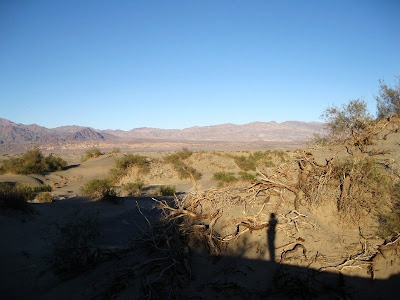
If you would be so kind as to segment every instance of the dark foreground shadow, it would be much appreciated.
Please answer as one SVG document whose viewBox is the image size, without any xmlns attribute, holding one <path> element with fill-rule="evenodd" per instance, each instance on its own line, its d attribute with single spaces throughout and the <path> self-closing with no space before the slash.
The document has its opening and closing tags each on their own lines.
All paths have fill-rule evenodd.
<svg viewBox="0 0 400 300">
<path fill-rule="evenodd" d="M 188 250 L 188 268 L 184 266 L 177 256 L 176 269 L 162 267 L 158 270 L 156 264 L 149 270 L 131 276 L 131 286 L 127 285 L 105 298 L 128 299 L 137 299 L 149 293 L 143 293 L 143 286 L 149 278 L 163 278 L 152 287 L 163 284 L 167 277 L 167 290 L 172 290 L 172 285 L 180 286 L 178 292 L 172 294 L 181 299 L 283 299 L 291 298 L 310 299 L 397 299 L 400 285 L 400 273 L 392 276 L 385 280 L 342 275 L 338 272 L 319 272 L 315 269 L 279 263 L 279 257 L 275 257 L 275 239 L 277 220 L 271 213 L 267 238 L 270 260 L 250 259 L 241 256 L 223 255 L 213 257 L 193 247 Z M 54 219 L 53 211 L 62 212 L 64 217 L 76 205 L 83 209 L 98 210 L 104 232 L 101 241 L 103 245 L 120 246 L 122 240 L 139 235 L 148 225 L 142 214 L 146 215 L 150 223 L 156 222 L 160 214 L 158 210 L 152 209 L 154 202 L 150 197 L 128 197 L 119 205 L 105 201 L 88 201 L 78 197 L 65 200 L 34 205 L 44 217 L 50 216 Z M 130 259 L 128 255 L 109 261 L 107 267 L 102 266 L 56 286 L 53 291 L 44 283 L 40 289 L 34 285 L 39 279 L 26 283 L 20 279 L 23 274 L 12 269 L 0 273 L 0 299 L 59 299 L 61 291 L 64 299 L 87 299 L 91 296 L 101 294 L 105 283 L 110 283 L 121 270 L 115 263 L 124 263 L 125 259 Z M 150 299 L 166 299 L 168 295 L 152 291 Z M 123 270 L 139 266 L 144 261 L 139 259 L 137 263 L 123 265 Z M 399 270 L 397 253 L 392 265 Z M 156 197 L 160 200 L 171 201 L 172 197 Z M 154 257 L 163 257 L 164 253 L 153 253 Z M 37 223 L 26 223 L 31 227 Z M 30 275 L 36 275 L 33 271 Z"/>
<path fill-rule="evenodd" d="M 217 298 L 258 299 L 284 299 L 296 297 L 303 299 L 391 299 L 397 298 L 400 285 L 400 273 L 392 276 L 386 280 L 374 279 L 352 276 L 347 276 L 339 273 L 329 272 L 318 272 L 318 270 L 305 267 L 300 267 L 268 261 L 255 259 L 248 259 L 240 257 L 222 256 L 216 263 L 196 255 L 192 259 L 193 273 L 202 275 L 191 282 L 184 294 L 192 295 L 201 299 Z M 201 289 L 201 293 L 197 292 Z"/>
</svg>

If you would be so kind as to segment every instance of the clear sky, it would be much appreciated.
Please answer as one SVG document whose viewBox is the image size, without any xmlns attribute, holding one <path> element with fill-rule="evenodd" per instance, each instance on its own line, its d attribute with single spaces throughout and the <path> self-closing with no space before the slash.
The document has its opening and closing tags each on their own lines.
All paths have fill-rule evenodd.
<svg viewBox="0 0 400 300">
<path fill-rule="evenodd" d="M 183 128 L 198 125 L 210 125 L 226 123 L 242 124 L 254 121 L 320 121 L 319 116 L 328 105 L 344 103 L 351 99 L 364 98 L 373 111 L 380 78 L 393 85 L 396 75 L 400 75 L 400 0 L 318 1 L 251 0 L 211 1 L 56 1 L 27 1 L 0 0 L 0 117 L 24 124 L 36 123 L 48 127 L 77 124 L 102 129 L 130 129 L 138 127 Z"/>
</svg>

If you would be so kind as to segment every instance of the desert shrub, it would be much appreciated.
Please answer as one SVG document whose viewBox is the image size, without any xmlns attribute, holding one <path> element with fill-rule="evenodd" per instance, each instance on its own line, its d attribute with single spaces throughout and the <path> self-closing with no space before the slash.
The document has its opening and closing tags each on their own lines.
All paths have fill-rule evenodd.
<svg viewBox="0 0 400 300">
<path fill-rule="evenodd" d="M 379 94 L 376 98 L 377 102 L 377 106 L 378 118 L 387 118 L 393 115 L 400 116 L 400 77 L 397 77 L 398 83 L 397 81 L 397 86 L 393 87 L 389 87 L 382 79 L 380 82 L 380 89 Z"/>
<path fill-rule="evenodd" d="M 310 146 L 317 145 L 324 146 L 329 145 L 331 141 L 329 137 L 329 136 L 321 134 L 314 133 L 312 138 L 309 140 L 308 145 Z"/>
<path fill-rule="evenodd" d="M 32 197 L 31 193 L 27 193 L 27 191 L 21 188 L 5 183 L 0 183 L 0 204 L 2 208 L 9 209 L 15 209 L 27 212 L 29 211 L 29 208 L 27 202 Z"/>
<path fill-rule="evenodd" d="M 150 169 L 148 164 L 147 159 L 145 156 L 129 154 L 117 160 L 116 160 L 115 164 L 117 169 L 118 169 L 126 170 L 133 167 L 137 167 L 138 168 L 140 172 L 145 173 L 149 172 Z"/>
<path fill-rule="evenodd" d="M 339 143 L 348 142 L 353 146 L 357 146 L 362 152 L 366 146 L 371 144 L 372 134 L 368 131 L 373 125 L 374 121 L 367 109 L 367 103 L 363 100 L 350 100 L 347 104 L 343 104 L 341 108 L 335 106 L 329 107 L 325 110 L 322 116 L 326 123 L 326 127 L 328 130 L 328 137 L 331 143 Z"/>
<path fill-rule="evenodd" d="M 144 187 L 144 181 L 139 178 L 135 178 L 137 179 L 133 182 L 129 182 L 123 185 L 123 189 L 130 195 L 135 196 L 140 196 L 141 192 Z"/>
<path fill-rule="evenodd" d="M 112 148 L 114 149 L 109 153 L 113 154 L 117 154 L 122 152 L 121 151 L 120 149 L 115 147 L 116 148 Z"/>
<path fill-rule="evenodd" d="M 100 258 L 98 250 L 94 245 L 96 238 L 100 235 L 101 229 L 97 213 L 89 212 L 82 212 L 75 209 L 71 216 L 69 216 L 63 224 L 55 224 L 55 229 L 54 236 L 50 237 L 50 242 L 45 257 L 46 261 L 51 267 L 56 275 L 64 279 L 68 279 L 85 271 L 93 267 L 98 263 Z"/>
<path fill-rule="evenodd" d="M 159 191 L 160 195 L 165 196 L 174 196 L 176 193 L 176 187 L 174 186 L 162 186 Z"/>
<path fill-rule="evenodd" d="M 129 154 L 119 159 L 115 159 L 115 167 L 110 170 L 109 172 L 111 181 L 115 183 L 116 183 L 123 177 L 127 175 L 129 169 L 134 167 L 138 168 L 140 174 L 141 173 L 148 173 L 150 170 L 149 164 L 146 157 L 145 156 Z"/>
<path fill-rule="evenodd" d="M 48 185 L 34 186 L 19 182 L 15 184 L 0 183 L 0 202 L 2 207 L 5 208 L 20 209 L 18 210 L 28 211 L 27 201 L 33 200 L 38 193 L 49 192 L 53 189 Z"/>
<path fill-rule="evenodd" d="M 376 212 L 378 207 L 391 201 L 394 182 L 392 177 L 386 172 L 378 161 L 372 158 L 365 158 L 357 161 L 353 158 L 349 158 L 338 161 L 332 164 L 331 175 L 327 174 L 323 175 L 324 181 L 329 185 L 331 189 L 335 189 L 339 183 L 340 189 L 340 194 L 337 205 L 341 216 L 351 221 L 357 222 L 362 216 L 371 211 Z"/>
<path fill-rule="evenodd" d="M 45 159 L 44 157 L 38 148 L 35 149 L 31 150 L 30 150 L 23 154 L 21 158 L 20 173 L 27 174 L 37 174 L 47 169 L 46 166 Z"/>
<path fill-rule="evenodd" d="M 32 189 L 33 187 L 33 191 L 34 193 L 45 192 L 50 192 L 52 191 L 52 187 L 49 185 L 41 185 L 39 186 L 33 186 Z"/>
<path fill-rule="evenodd" d="M 253 155 L 246 156 L 248 157 L 241 155 L 243 156 L 236 156 L 235 155 L 234 160 L 236 164 L 241 170 L 246 171 L 254 171 L 256 170 L 257 162 Z"/>
<path fill-rule="evenodd" d="M 239 172 L 240 178 L 241 179 L 247 181 L 253 181 L 257 180 L 257 177 L 255 175 L 245 172 Z"/>
<path fill-rule="evenodd" d="M 127 170 L 123 169 L 114 168 L 110 169 L 109 174 L 110 181 L 114 183 L 114 184 L 118 183 L 119 180 L 126 175 L 127 175 Z"/>
<path fill-rule="evenodd" d="M 95 200 L 99 200 L 107 198 L 111 198 L 115 197 L 116 193 L 115 192 L 112 184 L 110 180 L 108 179 L 94 179 L 89 181 L 81 188 L 81 190 L 82 194 L 90 198 Z"/>
<path fill-rule="evenodd" d="M 287 158 L 287 154 L 283 151 L 278 150 L 270 151 L 257 151 L 246 156 L 243 155 L 239 156 L 230 155 L 229 157 L 233 159 L 238 167 L 243 171 L 255 171 L 259 162 L 263 162 L 266 167 L 274 167 L 275 165 L 273 161 L 274 158 L 279 160 L 281 163 L 285 162 Z"/>
<path fill-rule="evenodd" d="M 93 149 L 87 150 L 82 158 L 83 163 L 84 162 L 90 159 L 96 158 L 104 154 L 97 148 L 95 148 Z"/>
<path fill-rule="evenodd" d="M 190 157 L 193 153 L 192 151 L 191 151 L 187 148 L 182 148 L 182 150 L 171 154 L 167 155 L 163 158 L 165 163 L 173 163 L 178 160 L 184 160 Z"/>
<path fill-rule="evenodd" d="M 186 148 L 183 148 L 183 150 L 166 156 L 162 158 L 164 162 L 172 165 L 175 171 L 177 172 L 180 179 L 188 178 L 192 175 L 195 180 L 197 180 L 201 178 L 201 173 L 199 172 L 194 168 L 188 165 L 184 162 L 182 160 L 189 158 L 192 154 L 193 153 Z"/>
<path fill-rule="evenodd" d="M 3 172 L 19 174 L 38 174 L 44 172 L 49 172 L 53 171 L 60 170 L 67 165 L 66 161 L 62 159 L 51 154 L 50 156 L 44 157 L 40 150 L 37 148 L 25 152 L 20 158 L 12 158 L 8 160 L 3 160 L 2 165 Z"/>
<path fill-rule="evenodd" d="M 272 151 L 272 154 L 276 156 L 280 159 L 281 162 L 285 162 L 287 159 L 287 155 L 288 157 L 287 153 L 281 150 L 276 150 Z"/>
<path fill-rule="evenodd" d="M 50 192 L 43 192 L 39 193 L 35 198 L 35 201 L 38 202 L 43 203 L 52 202 L 53 200 L 52 196 Z"/>
<path fill-rule="evenodd" d="M 189 149 L 185 147 L 186 148 L 182 148 L 182 150 L 177 152 L 176 153 L 180 159 L 184 160 L 190 157 L 193 153 L 193 152 L 189 150 Z"/>
<path fill-rule="evenodd" d="M 180 179 L 189 178 L 191 174 L 195 180 L 197 180 L 201 178 L 201 173 L 199 172 L 194 168 L 190 166 L 189 166 L 180 160 L 178 160 L 173 163 L 174 170 L 177 172 Z"/>
<path fill-rule="evenodd" d="M 381 212 L 378 216 L 380 225 L 378 233 L 382 237 L 388 240 L 397 237 L 400 233 L 400 183 L 398 183 L 393 186 L 392 190 L 392 206 L 389 212 Z"/>
<path fill-rule="evenodd" d="M 226 172 L 217 172 L 213 174 L 213 179 L 217 181 L 219 186 L 220 186 L 237 181 L 239 179 L 235 177 L 234 173 L 230 172 L 224 173 Z"/>
<path fill-rule="evenodd" d="M 47 167 L 48 170 L 55 171 L 55 170 L 59 171 L 63 169 L 63 168 L 67 166 L 67 162 L 59 157 L 56 156 L 52 154 L 51 154 L 45 158 L 45 163 Z"/>
<path fill-rule="evenodd" d="M 39 187 L 26 184 L 26 183 L 19 182 L 14 185 L 13 189 L 19 193 L 19 194 L 23 195 L 26 200 L 27 201 L 32 200 L 34 197 L 36 193 L 40 192 Z M 36 191 L 34 190 L 37 189 Z"/>
</svg>

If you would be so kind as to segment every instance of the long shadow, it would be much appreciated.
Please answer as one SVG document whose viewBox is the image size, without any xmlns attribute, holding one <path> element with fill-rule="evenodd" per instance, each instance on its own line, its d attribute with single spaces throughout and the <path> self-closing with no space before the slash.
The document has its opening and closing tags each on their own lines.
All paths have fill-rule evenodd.
<svg viewBox="0 0 400 300">
<path fill-rule="evenodd" d="M 271 213 L 270 217 L 269 226 L 267 232 L 267 237 L 269 253 L 270 258 L 271 262 L 275 262 L 275 245 L 276 227 L 278 222 L 276 218 L 274 213 Z"/>
<path fill-rule="evenodd" d="M 365 278 L 354 276 L 347 276 L 339 273 L 327 272 L 318 272 L 318 270 L 256 259 L 249 259 L 241 257 L 224 256 L 215 263 L 200 256 L 194 256 L 191 261 L 192 266 L 197 266 L 192 273 L 201 274 L 201 278 L 197 278 L 201 285 L 203 294 L 214 297 L 223 296 L 223 298 L 259 299 L 300 297 L 304 299 L 318 298 L 341 299 L 397 299 L 400 285 L 400 273 L 392 276 L 386 280 Z M 197 291 L 201 286 L 192 281 L 190 290 Z"/>
<path fill-rule="evenodd" d="M 63 170 L 67 170 L 78 167 L 82 164 L 74 164 L 72 165 L 67 166 L 63 168 L 61 169 Z"/>
</svg>

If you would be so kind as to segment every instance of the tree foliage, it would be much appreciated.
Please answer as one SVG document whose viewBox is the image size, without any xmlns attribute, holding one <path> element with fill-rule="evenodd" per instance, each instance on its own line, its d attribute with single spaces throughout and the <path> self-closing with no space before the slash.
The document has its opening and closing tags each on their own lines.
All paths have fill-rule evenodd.
<svg viewBox="0 0 400 300">
<path fill-rule="evenodd" d="M 397 86 L 390 87 L 382 80 L 380 80 L 380 88 L 379 95 L 376 97 L 377 103 L 378 118 L 380 119 L 389 117 L 393 115 L 400 116 L 400 76 L 397 77 L 398 83 L 397 81 Z"/>
<path fill-rule="evenodd" d="M 345 104 L 340 108 L 336 106 L 332 106 L 327 108 L 322 115 L 322 117 L 326 122 L 326 126 L 330 133 L 333 137 L 341 139 L 345 139 L 352 138 L 356 136 L 360 133 L 364 131 L 373 119 L 369 112 L 367 110 L 367 106 L 365 101 L 360 99 L 352 100 Z"/>
</svg>

